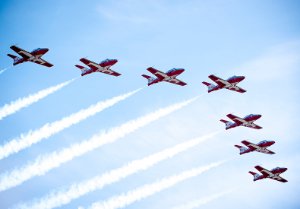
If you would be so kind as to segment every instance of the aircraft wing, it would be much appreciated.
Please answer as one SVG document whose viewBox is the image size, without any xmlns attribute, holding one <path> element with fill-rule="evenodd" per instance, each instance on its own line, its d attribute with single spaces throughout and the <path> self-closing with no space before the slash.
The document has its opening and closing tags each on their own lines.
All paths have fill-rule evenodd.
<svg viewBox="0 0 300 209">
<path fill-rule="evenodd" d="M 99 69 L 100 66 L 100 65 L 96 63 L 85 58 L 81 58 L 80 61 L 84 63 L 84 64 L 88 66 L 93 70 L 95 70 L 95 71 Z M 97 67 L 98 65 L 99 67 Z"/>
<path fill-rule="evenodd" d="M 289 182 L 287 180 L 281 177 L 276 176 L 278 177 L 274 177 L 272 178 L 271 176 L 271 178 L 280 182 L 284 183 Z"/>
<path fill-rule="evenodd" d="M 29 52 L 18 47 L 13 45 L 13 46 L 10 47 L 10 48 L 24 58 L 27 59 L 31 57 L 31 53 L 29 53 Z"/>
<path fill-rule="evenodd" d="M 222 88 L 226 85 L 221 81 L 225 81 L 224 80 L 214 75 L 209 75 L 208 77 L 212 80 L 219 85 L 220 88 Z"/>
<path fill-rule="evenodd" d="M 170 83 L 176 84 L 181 86 L 185 86 L 186 84 L 186 83 L 178 79 L 174 79 L 170 80 L 164 80 Z"/>
<path fill-rule="evenodd" d="M 106 74 L 114 76 L 120 76 L 121 74 L 110 69 L 108 70 L 103 71 L 99 70 L 99 71 Z"/>
<path fill-rule="evenodd" d="M 245 140 L 244 140 L 242 141 L 241 142 L 241 143 L 248 147 L 250 150 L 255 150 L 255 147 L 251 146 L 253 144 Z"/>
<path fill-rule="evenodd" d="M 262 127 L 257 125 L 253 123 L 252 122 L 252 126 L 250 126 L 250 128 L 257 129 L 262 129 Z"/>
<path fill-rule="evenodd" d="M 265 149 L 260 150 L 256 150 L 256 151 L 266 154 L 276 154 L 274 152 L 265 148 Z"/>
<path fill-rule="evenodd" d="M 268 177 L 270 174 L 272 172 L 258 165 L 254 167 L 260 172 L 261 173 L 262 173 L 264 177 Z"/>
<path fill-rule="evenodd" d="M 51 67 L 54 65 L 50 63 L 43 59 L 39 58 L 38 60 L 33 60 L 32 62 L 42 65 L 47 67 Z"/>
<path fill-rule="evenodd" d="M 161 79 L 165 79 L 163 78 L 167 77 L 166 73 L 164 73 L 152 67 L 147 68 L 148 71 L 153 74 L 158 78 Z"/>
<path fill-rule="evenodd" d="M 239 117 L 232 114 L 228 114 L 227 117 L 234 121 L 237 125 L 240 125 L 244 122 L 240 122 L 242 121 L 238 119 L 242 119 L 240 118 Z"/>
<path fill-rule="evenodd" d="M 231 88 L 229 89 L 240 93 L 245 93 L 246 91 L 246 90 L 240 87 L 236 86 L 233 88 Z"/>
</svg>

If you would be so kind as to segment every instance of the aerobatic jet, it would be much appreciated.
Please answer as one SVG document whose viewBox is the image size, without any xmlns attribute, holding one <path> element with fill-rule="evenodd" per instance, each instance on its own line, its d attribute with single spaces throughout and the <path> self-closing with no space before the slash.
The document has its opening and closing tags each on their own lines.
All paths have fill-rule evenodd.
<svg viewBox="0 0 300 209">
<path fill-rule="evenodd" d="M 240 152 L 240 155 L 251 152 L 255 151 L 267 154 L 275 154 L 274 152 L 267 149 L 267 148 L 275 143 L 275 141 L 269 141 L 265 140 L 260 142 L 256 144 L 249 142 L 245 140 L 241 141 L 246 147 L 238 145 L 233 145 L 238 148 L 239 148 Z"/>
<path fill-rule="evenodd" d="M 21 56 L 21 57 L 16 56 L 11 54 L 6 54 L 10 57 L 14 60 L 14 61 L 13 65 L 17 65 L 21 63 L 29 61 L 32 62 L 48 67 L 52 67 L 54 65 L 50 63 L 41 58 L 44 54 L 48 52 L 49 49 L 45 48 L 38 48 L 34 50 L 31 52 L 29 52 L 14 45 L 10 47 L 10 48 Z"/>
<path fill-rule="evenodd" d="M 186 84 L 186 83 L 176 78 L 179 75 L 184 72 L 184 69 L 182 68 L 174 68 L 170 70 L 165 73 L 158 70 L 152 67 L 150 67 L 146 69 L 148 70 L 148 71 L 156 76 L 156 78 L 143 74 L 142 76 L 147 79 L 148 79 L 148 86 L 150 86 L 150 85 L 164 81 L 182 86 L 185 86 Z"/>
<path fill-rule="evenodd" d="M 219 120 L 224 123 L 225 123 L 226 127 L 226 131 L 228 129 L 234 128 L 238 126 L 243 126 L 255 129 L 261 129 L 263 128 L 259 126 L 255 124 L 254 125 L 254 120 L 255 121 L 261 117 L 261 115 L 256 114 L 252 114 L 248 115 L 243 118 L 241 118 L 232 114 L 228 114 L 227 117 L 228 117 L 235 122 L 233 122 L 227 121 L 223 119 Z"/>
<path fill-rule="evenodd" d="M 229 90 L 235 91 L 241 93 L 243 93 L 247 91 L 243 89 L 242 88 L 237 86 L 238 83 L 245 79 L 245 77 L 243 76 L 233 76 L 229 78 L 226 80 L 224 80 L 214 75 L 209 75 L 208 77 L 216 83 L 218 84 L 216 85 L 203 81 L 205 82 L 201 82 L 208 87 L 208 93 L 225 88 Z"/>
<path fill-rule="evenodd" d="M 86 76 L 84 75 L 90 74 L 96 72 L 101 72 L 109 75 L 116 76 L 120 76 L 121 74 L 110 69 L 110 67 L 117 63 L 119 61 L 116 59 L 108 59 L 104 60 L 98 64 L 85 58 L 82 58 L 79 60 L 89 67 L 89 68 L 84 67 L 80 65 L 74 65 L 82 71 L 81 76 Z"/>
<path fill-rule="evenodd" d="M 283 168 L 277 167 L 271 170 L 270 171 L 260 166 L 255 166 L 255 168 L 263 175 L 260 175 L 254 172 L 250 171 L 248 172 L 254 176 L 253 182 L 254 181 L 263 179 L 268 178 L 279 181 L 284 183 L 288 181 L 280 176 L 279 175 L 287 170 L 287 168 Z"/>
</svg>

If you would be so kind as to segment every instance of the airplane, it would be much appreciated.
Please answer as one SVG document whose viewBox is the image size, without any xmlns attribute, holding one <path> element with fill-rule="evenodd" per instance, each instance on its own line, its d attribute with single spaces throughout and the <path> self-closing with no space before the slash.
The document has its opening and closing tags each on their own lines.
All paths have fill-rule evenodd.
<svg viewBox="0 0 300 209">
<path fill-rule="evenodd" d="M 247 146 L 248 147 L 246 147 L 238 145 L 233 145 L 236 147 L 240 149 L 240 155 L 251 152 L 255 151 L 267 154 L 275 154 L 274 152 L 267 149 L 267 148 L 275 143 L 275 141 L 269 141 L 265 140 L 260 142 L 256 144 L 254 144 L 245 140 L 244 140 L 240 142 Z"/>
<path fill-rule="evenodd" d="M 34 50 L 31 52 L 29 52 L 14 45 L 10 47 L 10 48 L 21 56 L 21 57 L 16 56 L 11 54 L 6 54 L 14 60 L 13 66 L 14 64 L 14 66 L 27 61 L 33 62 L 38 64 L 43 65 L 47 67 L 51 67 L 54 65 L 46 61 L 41 58 L 44 54 L 48 52 L 49 49 L 47 48 L 38 48 Z"/>
<path fill-rule="evenodd" d="M 209 75 L 208 77 L 216 83 L 218 84 L 216 85 L 203 81 L 205 82 L 201 82 L 208 87 L 208 93 L 225 88 L 229 90 L 235 91 L 241 93 L 243 93 L 247 91 L 243 89 L 242 88 L 237 86 L 238 83 L 245 79 L 245 77 L 243 76 L 233 76 L 229 78 L 226 80 L 224 80 L 214 75 Z"/>
<path fill-rule="evenodd" d="M 223 119 L 219 120 L 224 123 L 225 123 L 226 127 L 226 131 L 228 129 L 234 128 L 238 126 L 243 126 L 255 129 L 261 129 L 263 128 L 259 126 L 255 124 L 254 125 L 254 120 L 255 121 L 261 117 L 261 115 L 256 114 L 252 114 L 248 115 L 243 118 L 241 118 L 232 114 L 228 114 L 227 117 L 228 117 L 235 122 L 234 123 L 232 122 L 227 121 Z"/>
<path fill-rule="evenodd" d="M 179 75 L 184 72 L 184 69 L 182 68 L 174 68 L 170 70 L 165 73 L 158 70 L 152 67 L 150 67 L 146 69 L 148 70 L 148 71 L 156 76 L 156 78 L 143 74 L 142 76 L 147 79 L 148 79 L 148 86 L 152 85 L 153 84 L 158 83 L 162 81 L 164 81 L 182 86 L 185 86 L 186 84 L 186 83 L 176 78 Z"/>
<path fill-rule="evenodd" d="M 254 172 L 250 171 L 248 172 L 254 176 L 253 182 L 254 181 L 263 179 L 268 178 L 279 181 L 280 182 L 284 182 L 282 183 L 288 182 L 288 181 L 280 176 L 279 175 L 287 170 L 287 168 L 283 168 L 277 167 L 271 170 L 270 171 L 258 165 L 254 167 L 263 175 L 260 175 Z"/>
<path fill-rule="evenodd" d="M 90 68 L 87 68 L 80 65 L 75 65 L 76 67 L 80 69 L 82 73 L 81 76 L 86 76 L 84 75 L 90 74 L 96 72 L 101 72 L 109 75 L 116 76 L 120 76 L 121 74 L 110 69 L 110 67 L 117 63 L 119 61 L 116 59 L 108 59 L 104 60 L 98 64 L 85 58 L 81 58 L 80 61 L 82 62 Z"/>
</svg>

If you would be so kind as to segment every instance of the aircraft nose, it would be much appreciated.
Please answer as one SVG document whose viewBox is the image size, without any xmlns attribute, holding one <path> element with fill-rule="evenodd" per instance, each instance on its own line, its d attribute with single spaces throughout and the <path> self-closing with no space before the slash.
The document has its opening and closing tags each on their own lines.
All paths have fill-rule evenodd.
<svg viewBox="0 0 300 209">
<path fill-rule="evenodd" d="M 271 141 L 269 142 L 271 146 L 272 145 L 276 142 L 274 141 Z"/>
<path fill-rule="evenodd" d="M 185 70 L 183 68 L 179 68 L 181 69 L 178 69 L 179 73 L 183 73 Z"/>
<path fill-rule="evenodd" d="M 40 50 L 44 53 L 48 52 L 50 50 L 47 48 L 43 48 Z"/>
<path fill-rule="evenodd" d="M 258 114 L 256 116 L 258 119 L 261 118 L 262 115 Z"/>
<path fill-rule="evenodd" d="M 241 76 L 241 81 L 245 79 L 245 76 Z"/>
</svg>

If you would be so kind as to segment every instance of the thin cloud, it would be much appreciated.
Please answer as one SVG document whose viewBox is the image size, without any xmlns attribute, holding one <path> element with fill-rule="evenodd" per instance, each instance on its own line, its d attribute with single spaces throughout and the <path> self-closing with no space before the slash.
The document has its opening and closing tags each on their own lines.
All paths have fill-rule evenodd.
<svg viewBox="0 0 300 209">
<path fill-rule="evenodd" d="M 36 176 L 42 175 L 54 168 L 58 167 L 62 164 L 67 162 L 86 153 L 102 146 L 106 144 L 111 143 L 135 131 L 136 130 L 169 114 L 184 107 L 197 99 L 199 97 L 195 97 L 195 98 L 171 105 L 153 112 L 141 117 L 134 120 L 129 121 L 119 126 L 112 128 L 108 131 L 95 135 L 91 138 L 80 143 L 74 144 L 71 146 L 60 151 L 53 152 L 49 154 L 38 157 L 34 162 L 30 162 L 26 165 L 8 172 L 2 173 L 0 176 L 0 191 L 6 190 L 21 184 L 26 181 Z"/>
<path fill-rule="evenodd" d="M 137 90 L 105 100 L 106 101 L 101 101 L 85 109 L 79 111 L 52 123 L 48 123 L 43 126 L 37 130 L 31 131 L 25 134 L 21 134 L 21 136 L 10 141 L 0 147 L 0 160 L 12 154 L 16 153 L 37 143 L 44 139 L 46 139 L 57 133 L 90 117 L 102 111 L 107 108 L 108 108 L 129 97 L 136 93 L 142 89 L 137 89 Z"/>
<path fill-rule="evenodd" d="M 67 188 L 51 192 L 45 196 L 37 200 L 27 204 L 21 204 L 16 206 L 16 208 L 25 209 L 41 209 L 39 208 L 48 209 L 58 207 L 69 203 L 73 200 L 82 196 L 88 193 L 96 190 L 101 189 L 107 185 L 114 183 L 123 179 L 131 175 L 140 171 L 148 169 L 153 166 L 160 162 L 171 158 L 178 154 L 198 145 L 199 144 L 215 136 L 220 132 L 216 132 L 211 134 L 205 135 L 174 146 L 141 159 L 132 161 L 125 165 L 121 167 L 107 172 L 103 174 L 84 181 L 82 182 L 73 184 Z"/>
</svg>

